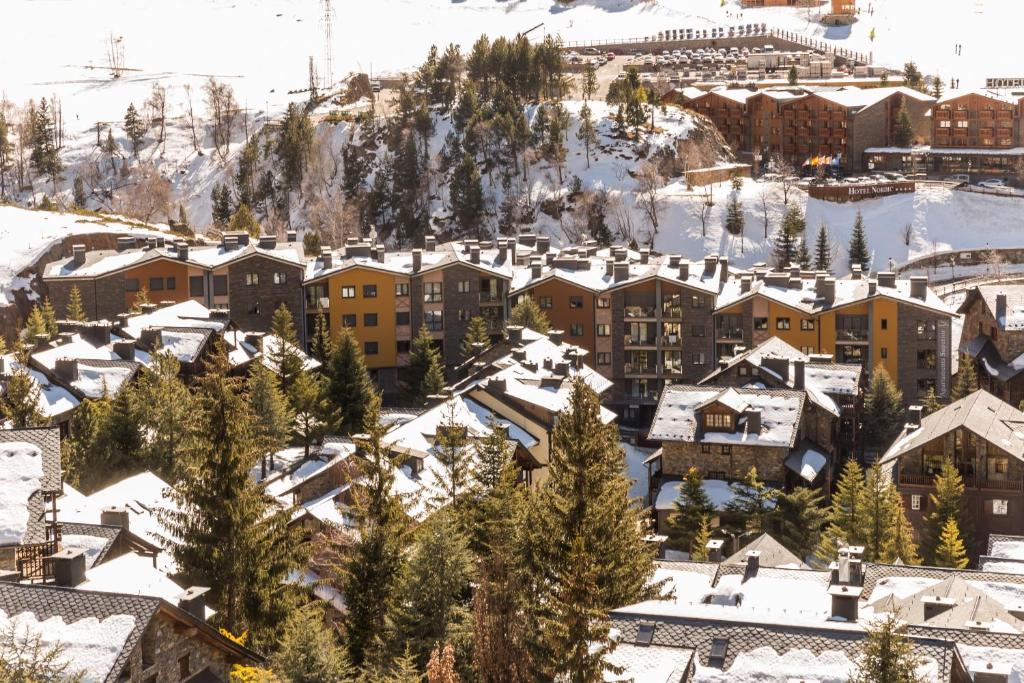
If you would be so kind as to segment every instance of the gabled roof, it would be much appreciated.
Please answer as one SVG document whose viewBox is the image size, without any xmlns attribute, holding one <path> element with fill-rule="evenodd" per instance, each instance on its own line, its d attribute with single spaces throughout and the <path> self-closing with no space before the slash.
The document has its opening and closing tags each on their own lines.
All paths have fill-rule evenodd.
<svg viewBox="0 0 1024 683">
<path fill-rule="evenodd" d="M 44 495 L 59 493 L 61 486 L 61 466 L 59 432 L 58 428 L 38 428 L 34 429 L 0 430 L 0 545 L 17 545 L 43 542 L 46 538 L 45 504 Z"/>
<path fill-rule="evenodd" d="M 760 567 L 808 568 L 806 564 L 798 557 L 767 533 L 764 533 L 743 547 L 737 552 L 723 561 L 723 565 L 745 565 L 747 561 L 746 556 L 749 551 L 760 551 L 759 563 Z"/>
<path fill-rule="evenodd" d="M 946 628 L 967 629 L 972 621 L 993 625 L 995 629 L 1018 633 L 1024 631 L 1024 623 L 1012 615 L 997 601 L 981 590 L 972 586 L 959 574 L 952 574 L 938 583 L 923 589 L 906 598 L 894 596 L 890 601 L 886 595 L 884 606 L 875 602 L 876 613 L 883 607 L 898 614 L 907 623 L 922 624 Z M 940 598 L 953 602 L 949 609 L 935 615 L 927 614 L 927 604 L 930 598 Z"/>
<path fill-rule="evenodd" d="M 883 463 L 892 461 L 958 428 L 964 428 L 1020 460 L 1024 462 L 1024 413 L 984 390 L 979 390 L 938 410 L 922 419 L 920 427 L 906 429 L 881 459 Z"/>
<path fill-rule="evenodd" d="M 982 300 L 1001 330 L 1016 331 L 1024 330 L 1024 284 L 1001 283 L 990 285 L 977 285 L 968 290 L 967 295 L 957 311 L 961 314 L 965 314 L 976 300 Z M 1001 294 L 1006 295 L 1006 311 L 1004 316 L 998 316 L 997 296 Z"/>
</svg>

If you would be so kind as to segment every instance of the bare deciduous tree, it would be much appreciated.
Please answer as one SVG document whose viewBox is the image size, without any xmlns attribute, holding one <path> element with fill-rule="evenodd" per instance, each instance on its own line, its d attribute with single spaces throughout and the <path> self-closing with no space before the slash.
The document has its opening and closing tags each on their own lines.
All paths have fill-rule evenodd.
<svg viewBox="0 0 1024 683">
<path fill-rule="evenodd" d="M 620 240 L 631 246 L 637 246 L 637 238 L 636 229 L 633 219 L 632 212 L 628 206 L 622 201 L 621 193 L 617 192 L 609 195 L 608 208 L 614 220 L 616 232 Z"/>
<path fill-rule="evenodd" d="M 150 128 L 159 127 L 159 131 L 157 139 L 157 144 L 163 144 L 166 138 L 165 134 L 166 128 L 166 88 L 158 83 L 153 83 L 151 94 L 145 103 L 149 110 L 149 118 Z"/>
<path fill-rule="evenodd" d="M 192 103 L 191 90 L 191 86 L 187 84 L 184 87 L 186 94 L 187 105 L 186 112 L 186 116 L 190 127 L 193 147 L 194 151 L 200 152 L 200 144 L 197 133 L 197 126 Z"/>
<path fill-rule="evenodd" d="M 911 223 L 907 223 L 904 227 L 902 231 L 902 236 L 905 246 L 910 246 L 914 233 L 913 225 Z"/>
<path fill-rule="evenodd" d="M 702 236 L 707 236 L 707 224 L 710 217 L 712 207 L 714 206 L 713 197 L 713 185 L 707 184 L 698 187 L 695 195 L 696 201 L 691 205 L 693 214 L 700 220 L 702 227 Z"/>
<path fill-rule="evenodd" d="M 635 177 L 636 181 L 636 204 L 643 212 L 655 235 L 658 231 L 660 217 L 664 210 L 665 200 L 658 194 L 664 184 L 664 180 L 658 171 L 655 165 L 649 162 L 644 162 L 638 170 Z"/>
<path fill-rule="evenodd" d="M 791 163 L 780 154 L 773 155 L 769 165 L 772 171 L 780 176 L 779 180 L 783 195 L 783 203 L 788 206 L 789 196 L 795 185 L 796 181 L 796 170 L 792 163 Z"/>
<path fill-rule="evenodd" d="M 165 219 L 170 217 L 172 191 L 170 182 L 161 176 L 151 164 L 141 164 L 133 174 L 134 181 L 115 193 L 113 202 L 115 211 L 147 223 L 162 215 Z"/>
<path fill-rule="evenodd" d="M 211 75 L 203 87 L 207 110 L 212 120 L 212 136 L 215 149 L 222 158 L 226 158 L 239 108 L 235 99 L 233 89 L 230 85 L 218 81 Z"/>
<path fill-rule="evenodd" d="M 769 213 L 772 196 L 773 185 L 766 182 L 762 182 L 759 187 L 758 194 L 758 198 L 762 215 L 764 231 L 764 238 L 768 239 L 770 223 Z"/>
</svg>

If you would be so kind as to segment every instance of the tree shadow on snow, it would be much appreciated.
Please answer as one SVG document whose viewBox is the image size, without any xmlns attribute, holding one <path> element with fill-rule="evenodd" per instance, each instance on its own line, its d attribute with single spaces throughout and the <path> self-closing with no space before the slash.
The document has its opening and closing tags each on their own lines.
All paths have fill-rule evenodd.
<svg viewBox="0 0 1024 683">
<path fill-rule="evenodd" d="M 552 5 L 549 11 L 552 14 L 558 14 L 572 9 L 576 7 L 587 5 L 608 12 L 622 12 L 627 11 L 634 7 L 637 3 L 633 0 L 577 0 L 569 4 L 563 4 L 557 0 L 553 0 Z"/>
</svg>

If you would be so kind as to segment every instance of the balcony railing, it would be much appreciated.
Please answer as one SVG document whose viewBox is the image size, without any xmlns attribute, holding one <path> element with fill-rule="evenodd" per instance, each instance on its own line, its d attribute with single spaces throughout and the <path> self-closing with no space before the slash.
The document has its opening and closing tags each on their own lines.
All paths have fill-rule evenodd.
<svg viewBox="0 0 1024 683">
<path fill-rule="evenodd" d="M 661 340 L 663 345 L 667 346 L 671 346 L 675 347 L 681 345 L 681 335 L 674 335 L 666 335 L 662 336 Z"/>
<path fill-rule="evenodd" d="M 659 392 L 656 390 L 649 390 L 644 392 L 636 391 L 630 391 L 625 394 L 625 399 L 633 401 L 657 401 L 659 397 Z"/>
<path fill-rule="evenodd" d="M 15 549 L 15 565 L 25 581 L 45 581 L 53 578 L 53 570 L 52 563 L 45 560 L 47 556 L 55 554 L 59 549 L 59 540 L 53 539 L 40 543 L 21 545 Z"/>
<path fill-rule="evenodd" d="M 744 337 L 743 330 L 740 328 L 716 328 L 716 338 L 723 340 L 729 340 L 742 341 Z"/>
<path fill-rule="evenodd" d="M 650 346 L 652 347 L 656 345 L 656 341 L 654 337 L 643 337 L 639 336 L 625 335 L 624 340 L 624 346 Z"/>
<path fill-rule="evenodd" d="M 666 318 L 682 318 L 682 307 L 662 307 L 662 316 Z"/>
<path fill-rule="evenodd" d="M 970 477 L 962 477 L 965 488 L 972 489 L 985 489 L 1007 491 L 1024 491 L 1024 481 L 1018 480 L 1000 480 Z M 934 475 L 899 472 L 899 481 L 901 485 L 925 486 L 929 487 L 934 486 Z"/>
<path fill-rule="evenodd" d="M 657 366 L 644 364 L 626 362 L 623 367 L 625 375 L 652 375 L 657 374 Z"/>
<path fill-rule="evenodd" d="M 631 305 L 624 308 L 624 315 L 628 318 L 651 318 L 655 317 L 656 306 L 647 306 Z"/>
<path fill-rule="evenodd" d="M 503 303 L 504 299 L 500 294 L 494 294 L 487 292 L 481 292 L 479 296 L 479 300 L 481 304 Z"/>
<path fill-rule="evenodd" d="M 844 342 L 868 342 L 868 330 L 864 329 L 838 329 L 836 333 L 837 341 Z"/>
</svg>

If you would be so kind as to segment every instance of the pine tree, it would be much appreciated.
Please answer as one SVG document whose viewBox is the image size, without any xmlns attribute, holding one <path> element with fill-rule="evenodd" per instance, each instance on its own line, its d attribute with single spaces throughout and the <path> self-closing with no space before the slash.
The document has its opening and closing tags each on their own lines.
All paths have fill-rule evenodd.
<svg viewBox="0 0 1024 683">
<path fill-rule="evenodd" d="M 491 342 L 486 321 L 482 316 L 474 316 L 469 322 L 467 330 L 460 347 L 460 351 L 462 358 L 467 360 L 476 356 L 491 346 Z"/>
<path fill-rule="evenodd" d="M 508 324 L 520 326 L 530 329 L 541 334 L 546 334 L 550 329 L 550 323 L 547 316 L 532 297 L 528 296 L 523 296 L 519 301 L 511 310 Z"/>
<path fill-rule="evenodd" d="M 937 74 L 932 77 L 932 90 L 931 95 L 937 99 L 941 98 L 944 91 L 943 81 L 940 75 Z"/>
<path fill-rule="evenodd" d="M 252 237 L 258 237 L 261 233 L 262 229 L 258 220 L 248 205 L 243 203 L 239 205 L 236 211 L 232 214 L 227 227 L 229 231 L 245 232 Z"/>
<path fill-rule="evenodd" d="M 758 479 L 756 467 L 752 466 L 742 482 L 733 483 L 730 487 L 733 493 L 733 497 L 727 505 L 727 509 L 741 520 L 744 530 L 750 534 L 760 534 L 767 531 L 767 520 L 775 506 L 775 501 L 780 492 L 776 489 L 766 486 L 764 482 Z"/>
<path fill-rule="evenodd" d="M 745 221 L 741 202 L 740 202 L 736 193 L 732 193 L 727 206 L 727 210 L 725 222 L 725 227 L 728 232 L 733 235 L 741 235 L 744 229 Z"/>
<path fill-rule="evenodd" d="M 904 98 L 898 111 L 897 118 L 897 125 L 894 137 L 894 141 L 897 147 L 907 148 L 912 145 L 914 137 L 914 131 L 906 99 Z"/>
<path fill-rule="evenodd" d="M 45 337 L 49 339 L 47 326 L 47 322 L 44 317 L 42 311 L 38 305 L 34 305 L 29 315 L 21 332 L 21 339 L 30 347 L 35 344 L 35 339 Z"/>
<path fill-rule="evenodd" d="M 310 346 L 313 357 L 323 364 L 329 363 L 334 352 L 333 343 L 326 316 L 322 307 L 318 306 L 315 319 L 313 337 L 311 341 Z"/>
<path fill-rule="evenodd" d="M 818 271 L 830 271 L 832 258 L 831 252 L 832 246 L 828 230 L 826 225 L 823 221 L 818 232 L 815 246 L 814 269 Z"/>
<path fill-rule="evenodd" d="M 806 238 L 802 237 L 800 240 L 797 252 L 796 261 L 800 266 L 802 270 L 809 270 L 812 266 L 812 261 L 810 251 L 808 247 Z"/>
<path fill-rule="evenodd" d="M 464 154 L 452 174 L 449 186 L 449 193 L 453 218 L 462 235 L 479 235 L 481 231 L 481 224 L 484 214 L 484 197 L 480 174 L 475 161 L 469 154 Z"/>
<path fill-rule="evenodd" d="M 32 116 L 31 139 L 27 142 L 31 144 L 30 162 L 39 174 L 50 177 L 54 195 L 57 193 L 57 181 L 61 179 L 61 173 L 63 166 L 60 157 L 60 151 L 57 145 L 57 136 L 53 116 L 48 103 L 44 97 Z"/>
<path fill-rule="evenodd" d="M 130 311 L 134 314 L 138 314 L 142 311 L 142 307 L 151 303 L 149 296 L 149 293 L 146 287 L 142 287 L 136 294 Z"/>
<path fill-rule="evenodd" d="M 776 500 L 776 513 L 779 520 L 780 531 L 779 540 L 782 544 L 803 560 L 812 554 L 821 541 L 822 529 L 828 519 L 828 509 L 822 506 L 823 498 L 818 490 L 797 485 L 789 493 L 780 493 Z"/>
<path fill-rule="evenodd" d="M 20 429 L 47 425 L 49 421 L 40 408 L 42 397 L 39 387 L 25 368 L 14 371 L 8 380 L 6 389 L 0 397 L 0 412 L 14 429 Z"/>
<path fill-rule="evenodd" d="M 597 144 L 598 139 L 596 126 L 589 105 L 585 104 L 581 107 L 579 114 L 580 123 L 576 136 L 578 140 L 584 144 L 587 164 L 587 168 L 590 168 L 591 159 L 590 154 L 591 147 Z"/>
<path fill-rule="evenodd" d="M 917 670 L 922 663 L 914 653 L 912 644 L 905 636 L 906 627 L 897 614 L 890 613 L 871 622 L 867 628 L 867 634 L 857 666 L 856 676 L 852 679 L 852 683 L 924 683 L 924 679 L 918 675 Z"/>
<path fill-rule="evenodd" d="M 45 297 L 43 301 L 40 311 L 43 321 L 45 329 L 45 333 L 50 341 L 54 340 L 57 336 L 59 332 L 56 313 L 48 297 Z"/>
<path fill-rule="evenodd" d="M 67 320 L 76 321 L 88 321 L 88 316 L 85 312 L 80 289 L 75 284 L 70 291 L 66 311 L 66 316 Z"/>
<path fill-rule="evenodd" d="M 966 354 L 961 354 L 956 380 L 950 394 L 951 399 L 955 401 L 963 398 L 978 390 L 978 380 L 975 365 L 975 360 L 970 356 Z"/>
<path fill-rule="evenodd" d="M 863 545 L 865 549 L 864 557 L 866 561 L 877 562 L 893 544 L 896 519 L 891 505 L 892 497 L 889 491 L 889 483 L 883 475 L 877 458 L 865 475 L 863 507 L 865 515 L 864 541 Z"/>
<path fill-rule="evenodd" d="M 291 312 L 285 304 L 281 303 L 275 310 L 272 317 L 270 332 L 275 339 L 268 355 L 271 366 L 279 375 L 281 382 L 282 389 L 287 392 L 298 375 L 303 372 L 303 361 L 299 354 L 299 344 L 294 322 Z"/>
<path fill-rule="evenodd" d="M 190 230 L 189 220 L 183 203 L 179 203 L 178 222 L 178 228 L 179 232 L 189 232 Z"/>
<path fill-rule="evenodd" d="M 372 650 L 381 645 L 380 640 L 386 637 L 387 618 L 394 613 L 399 581 L 402 575 L 408 528 L 402 502 L 393 490 L 396 465 L 383 438 L 386 431 L 380 420 L 380 398 L 376 395 L 367 407 L 363 430 L 367 437 L 356 442 L 361 456 L 356 461 L 360 476 L 354 481 L 352 514 L 357 534 L 351 543 L 346 534 L 342 570 L 341 590 L 346 597 L 347 617 L 344 623 L 346 643 L 351 661 L 357 665 L 363 665 Z"/>
<path fill-rule="evenodd" d="M 467 538 L 457 523 L 452 510 L 443 510 L 428 519 L 418 533 L 399 588 L 399 610 L 396 620 L 399 639 L 422 667 L 426 664 L 432 649 L 467 628 L 470 617 L 469 607 L 472 560 L 467 544 Z"/>
<path fill-rule="evenodd" d="M 473 451 L 470 447 L 468 434 L 465 426 L 457 420 L 455 407 L 457 401 L 451 400 L 443 409 L 443 418 L 436 430 L 434 452 L 439 464 L 434 473 L 438 491 L 429 502 L 436 507 L 457 505 L 460 497 L 467 493 L 472 480 L 472 459 Z"/>
<path fill-rule="evenodd" d="M 140 428 L 144 438 L 142 458 L 148 467 L 165 476 L 171 476 L 177 463 L 188 447 L 187 441 L 192 432 L 192 424 L 195 414 L 195 401 L 192 394 L 179 377 L 180 363 L 170 351 L 162 351 L 153 355 L 149 371 L 142 374 L 134 387 Z"/>
<path fill-rule="evenodd" d="M 806 226 L 802 211 L 794 205 L 788 208 L 785 214 L 781 225 L 774 239 L 774 257 L 777 270 L 784 270 L 797 261 L 798 255 L 798 244 Z"/>
<path fill-rule="evenodd" d="M 507 436 L 506 429 L 492 418 L 488 425 L 488 431 L 485 437 L 474 440 L 473 445 L 476 462 L 470 473 L 474 487 L 485 494 L 493 490 L 500 484 L 502 475 L 506 468 L 512 461 L 512 446 Z"/>
<path fill-rule="evenodd" d="M 279 129 L 275 147 L 275 153 L 279 159 L 286 187 L 292 190 L 299 190 L 314 140 L 314 129 L 306 108 L 294 102 L 288 105 L 285 117 Z"/>
<path fill-rule="evenodd" d="M 926 561 L 930 564 L 935 564 L 937 551 L 940 545 L 944 527 L 948 519 L 952 519 L 957 523 L 958 532 L 963 534 L 969 541 L 973 529 L 968 517 L 966 508 L 963 501 L 965 487 L 959 471 L 948 457 L 943 463 L 934 480 L 935 491 L 929 494 L 929 512 L 925 515 L 922 533 L 922 547 Z"/>
<path fill-rule="evenodd" d="M 968 565 L 968 559 L 955 517 L 949 517 L 943 525 L 938 544 L 933 551 L 934 566 L 947 567 L 958 569 L 963 569 Z"/>
<path fill-rule="evenodd" d="M 411 346 L 410 362 L 407 374 L 407 384 L 410 394 L 416 404 L 423 404 L 429 396 L 440 394 L 445 385 L 440 352 L 435 345 L 428 329 L 423 325 L 419 331 Z"/>
<path fill-rule="evenodd" d="M 232 216 L 230 193 L 227 185 L 215 184 L 211 192 L 212 217 L 215 223 L 219 225 L 227 225 Z"/>
<path fill-rule="evenodd" d="M 308 372 L 300 371 L 287 390 L 286 394 L 294 414 L 293 431 L 296 437 L 303 447 L 306 457 L 310 455 L 311 446 L 322 436 L 325 426 L 325 419 L 328 409 L 324 396 L 325 388 L 322 376 Z"/>
<path fill-rule="evenodd" d="M 835 561 L 839 547 L 847 545 L 862 545 L 865 536 L 866 516 L 863 506 L 865 491 L 864 474 L 855 459 L 849 459 L 844 466 L 831 501 L 828 517 L 828 523 L 815 551 L 816 558 L 825 563 Z"/>
<path fill-rule="evenodd" d="M 708 561 L 709 553 L 707 546 L 711 539 L 710 528 L 710 521 L 708 515 L 704 515 L 701 519 L 695 535 L 690 547 L 690 558 L 692 561 L 703 562 Z"/>
<path fill-rule="evenodd" d="M 131 144 L 133 153 L 137 158 L 145 133 L 145 127 L 133 103 L 130 103 L 126 112 L 124 119 L 124 131 L 126 136 Z"/>
<path fill-rule="evenodd" d="M 848 253 L 848 257 L 851 268 L 858 263 L 866 274 L 870 269 L 871 255 L 868 247 L 866 233 L 861 212 L 858 210 L 852 230 Z"/>
<path fill-rule="evenodd" d="M 922 405 L 924 409 L 924 414 L 927 415 L 931 414 L 941 409 L 942 405 L 937 396 L 933 387 L 929 387 L 929 389 L 922 401 Z"/>
<path fill-rule="evenodd" d="M 250 406 L 255 417 L 254 429 L 261 466 L 261 481 L 267 477 L 267 455 L 271 460 L 271 469 L 273 469 L 273 454 L 288 445 L 295 417 L 286 396 L 280 387 L 279 377 L 261 362 L 256 362 L 250 371 L 246 387 Z"/>
<path fill-rule="evenodd" d="M 349 434 L 361 430 L 368 406 L 372 400 L 375 390 L 367 370 L 364 357 L 358 341 L 350 328 L 341 328 L 336 347 L 328 362 L 327 371 L 328 382 L 326 391 L 328 404 L 333 410 L 332 428 L 336 434 Z"/>
<path fill-rule="evenodd" d="M 908 565 L 920 565 L 922 561 L 918 551 L 918 547 L 914 539 L 914 530 L 906 515 L 901 496 L 895 486 L 890 484 L 888 488 L 890 499 L 889 506 L 891 511 L 893 531 L 890 545 L 884 548 L 879 561 L 883 563 L 893 563 L 900 561 Z"/>
<path fill-rule="evenodd" d="M 535 655 L 530 663 L 537 675 L 547 680 L 563 676 L 576 681 L 600 679 L 604 649 L 592 645 L 608 641 L 607 611 L 617 606 L 659 596 L 661 584 L 651 585 L 653 549 L 643 541 L 647 525 L 628 497 L 629 483 L 623 472 L 623 458 L 616 427 L 602 421 L 598 396 L 583 380 L 574 379 L 566 408 L 559 414 L 551 438 L 551 461 L 548 478 L 530 502 L 527 546 L 523 554 L 528 564 L 529 585 L 526 590 L 530 645 Z"/>
<path fill-rule="evenodd" d="M 674 502 L 674 510 L 667 520 L 667 533 L 670 545 L 674 548 L 688 551 L 692 546 L 702 520 L 716 511 L 703 487 L 703 478 L 698 468 L 690 467 L 680 484 L 679 495 Z"/>
<path fill-rule="evenodd" d="M 797 84 L 798 80 L 798 73 L 795 65 L 790 67 L 787 77 L 788 83 L 792 86 Z"/>
<path fill-rule="evenodd" d="M 272 659 L 273 669 L 286 683 L 319 683 L 327 681 L 339 683 L 354 683 L 357 672 L 348 659 L 346 651 L 335 641 L 333 629 L 324 629 L 324 611 L 317 606 L 311 605 L 292 611 L 285 622 L 279 646 Z"/>
<path fill-rule="evenodd" d="M 161 512 L 161 519 L 168 531 L 170 550 L 184 578 L 192 584 L 209 586 L 220 624 L 234 633 L 249 631 L 256 647 L 269 644 L 295 602 L 293 590 L 285 580 L 289 572 L 301 565 L 304 553 L 295 530 L 289 528 L 290 512 L 281 508 L 249 475 L 259 456 L 259 443 L 253 427 L 255 420 L 239 378 L 229 375 L 230 367 L 223 344 L 217 343 L 196 386 L 197 411 L 193 438 L 180 461 L 180 472 L 187 473 L 169 493 L 174 505 Z"/>
<path fill-rule="evenodd" d="M 76 175 L 73 185 L 73 203 L 76 209 L 87 209 L 87 198 L 84 185 L 84 182 L 81 177 Z"/>
<path fill-rule="evenodd" d="M 884 452 L 899 433 L 904 423 L 905 414 L 902 402 L 902 393 L 896 386 L 883 366 L 879 364 L 874 368 L 869 389 L 865 397 L 862 424 L 871 426 L 865 432 L 864 441 Z"/>
<path fill-rule="evenodd" d="M 915 62 L 911 61 L 906 63 L 903 70 L 904 84 L 907 87 L 924 92 L 924 79 L 922 74 L 918 68 Z"/>
</svg>

